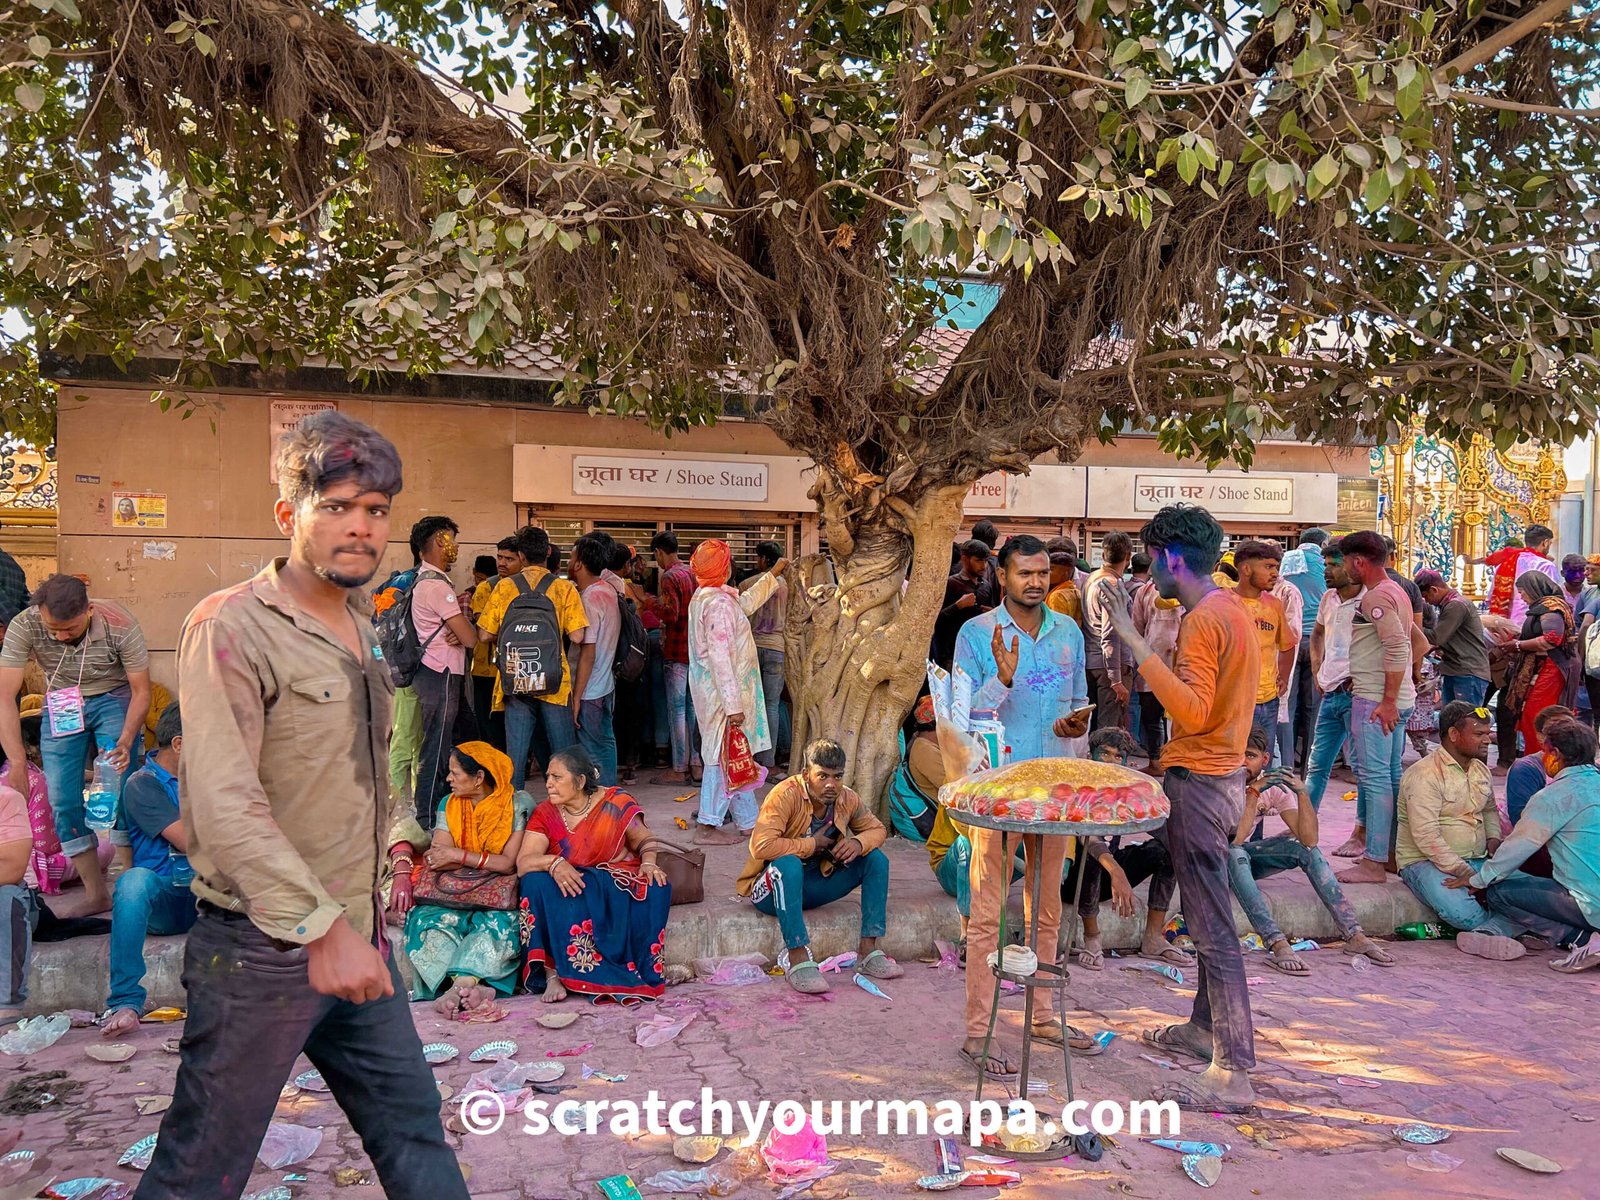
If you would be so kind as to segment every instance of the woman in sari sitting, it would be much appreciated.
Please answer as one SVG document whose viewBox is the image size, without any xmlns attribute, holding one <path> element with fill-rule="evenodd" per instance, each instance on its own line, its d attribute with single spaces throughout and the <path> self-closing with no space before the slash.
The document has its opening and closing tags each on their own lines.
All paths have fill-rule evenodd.
<svg viewBox="0 0 1600 1200">
<path fill-rule="evenodd" d="M 539 805 L 530 820 L 517 865 L 521 878 L 521 924 L 525 948 L 523 983 L 531 991 L 542 988 L 545 1003 L 558 1002 L 572 993 L 624 1003 L 659 998 L 663 990 L 663 951 L 671 895 L 666 876 L 657 864 L 652 839 L 635 799 L 616 788 L 600 788 L 596 763 L 579 747 L 553 753 L 546 770 L 547 801 Z"/>
<path fill-rule="evenodd" d="M 495 994 L 510 995 L 515 987 L 521 946 L 516 911 L 449 907 L 424 901 L 412 905 L 409 855 L 395 853 L 396 883 L 391 905 L 398 912 L 406 912 L 405 947 L 416 973 L 416 999 L 440 998 L 440 1009 L 450 1016 L 492 1004 Z M 451 755 L 447 777 L 451 793 L 439 803 L 431 843 L 426 852 L 426 865 L 441 874 L 463 868 L 513 876 L 534 802 L 526 792 L 512 792 L 512 762 L 506 754 L 481 741 L 459 745 Z"/>
<path fill-rule="evenodd" d="M 1529 607 L 1518 638 L 1509 645 L 1518 654 L 1511 669 L 1510 704 L 1523 737 L 1524 753 L 1533 753 L 1541 744 L 1535 723 L 1540 713 L 1553 704 L 1574 708 L 1582 677 L 1582 660 L 1576 636 L 1574 612 L 1555 581 L 1537 571 L 1525 571 L 1515 583 Z"/>
</svg>

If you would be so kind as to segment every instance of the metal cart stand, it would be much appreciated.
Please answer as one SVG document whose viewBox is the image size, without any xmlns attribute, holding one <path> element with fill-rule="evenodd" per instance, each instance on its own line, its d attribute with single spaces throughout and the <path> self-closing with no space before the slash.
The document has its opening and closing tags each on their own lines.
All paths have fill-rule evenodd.
<svg viewBox="0 0 1600 1200">
<path fill-rule="evenodd" d="M 988 1060 L 1003 994 L 1001 984 L 1004 980 L 1024 988 L 1022 1052 L 1019 1076 L 1016 1085 L 1018 1098 L 1027 1100 L 1036 990 L 1047 989 L 1053 993 L 1055 1012 L 1061 1030 L 1067 1099 L 1069 1103 L 1075 1098 L 1066 999 L 1068 972 L 1064 958 L 1057 958 L 1054 946 L 1048 955 L 1039 951 L 1038 928 L 1044 872 L 1035 871 L 1030 904 L 1031 915 L 1025 943 L 1040 959 L 1035 974 L 1026 976 L 995 970 L 996 982 L 978 1075 L 975 1100 L 982 1100 L 986 1076 L 981 1065 Z M 1125 835 L 1153 830 L 1166 822 L 1166 816 L 1118 823 L 1013 820 L 946 808 L 949 819 L 959 824 L 996 831 L 1001 834 L 1001 861 L 1010 868 L 1018 838 L 1029 836 L 1052 837 Z M 1083 886 L 1084 872 L 1080 866 L 1070 910 L 1063 914 L 1064 944 L 1068 955 L 1077 935 L 1078 903 Z M 1041 1151 L 1006 1150 L 1006 1156 L 1020 1160 L 1055 1160 L 1062 1154 L 1059 1144 Z M 1006 945 L 1007 906 L 1002 898 L 997 945 L 1002 956 Z"/>
</svg>

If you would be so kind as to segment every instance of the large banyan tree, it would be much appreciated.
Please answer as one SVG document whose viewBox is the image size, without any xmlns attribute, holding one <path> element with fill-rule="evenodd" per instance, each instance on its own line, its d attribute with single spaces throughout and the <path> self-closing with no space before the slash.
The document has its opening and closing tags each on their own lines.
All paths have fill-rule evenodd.
<svg viewBox="0 0 1600 1200">
<path fill-rule="evenodd" d="M 737 395 L 820 470 L 815 488 L 838 578 L 797 603 L 788 662 L 798 738 L 825 731 L 846 742 L 857 787 L 878 793 L 896 757 L 895 729 L 917 690 L 964 492 L 975 479 L 1133 427 L 1157 431 L 1173 452 L 1245 461 L 1263 429 L 1340 443 L 1385 435 L 1417 413 L 1438 433 L 1568 440 L 1594 423 L 1600 332 L 1593 296 L 1599 217 L 1595 12 L 1565 0 L 1081 0 L 1058 8 L 974 0 L 505 0 L 31 0 L 0 16 L 1 304 L 13 306 L 0 371 L 14 424 L 38 415 L 37 352 L 181 358 L 169 401 L 219 363 L 250 357 L 272 368 L 315 354 L 354 373 L 396 360 L 419 372 L 439 365 L 441 322 L 484 363 L 518 340 L 550 344 L 567 362 L 569 400 L 673 429 L 713 419 Z M 912 381 L 960 276 L 989 274 L 1000 298 L 946 373 L 922 388 Z"/>
</svg>

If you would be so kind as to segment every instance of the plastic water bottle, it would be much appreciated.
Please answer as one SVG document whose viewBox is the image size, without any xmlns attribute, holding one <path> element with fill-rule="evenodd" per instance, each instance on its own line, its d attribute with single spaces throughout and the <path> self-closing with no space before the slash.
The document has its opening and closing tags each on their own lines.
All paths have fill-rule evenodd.
<svg viewBox="0 0 1600 1200">
<path fill-rule="evenodd" d="M 91 784 L 85 795 L 86 824 L 92 829 L 102 831 L 111 829 L 115 823 L 118 787 L 120 783 L 120 772 L 111 764 L 110 755 L 114 747 L 112 743 L 101 743 L 99 753 L 95 761 Z"/>
<path fill-rule="evenodd" d="M 175 888 L 188 889 L 195 877 L 195 873 L 187 856 L 176 852 L 170 852 L 170 880 Z"/>
</svg>

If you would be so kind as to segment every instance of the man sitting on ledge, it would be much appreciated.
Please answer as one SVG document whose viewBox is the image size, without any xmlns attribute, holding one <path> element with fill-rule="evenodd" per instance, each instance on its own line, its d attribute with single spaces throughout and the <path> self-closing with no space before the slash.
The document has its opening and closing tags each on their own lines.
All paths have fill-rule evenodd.
<svg viewBox="0 0 1600 1200">
<path fill-rule="evenodd" d="M 843 782 L 847 756 L 838 742 L 819 738 L 805 747 L 803 772 L 780 783 L 766 797 L 750 840 L 750 857 L 737 883 L 738 894 L 749 897 L 757 911 L 777 917 L 788 955 L 787 980 L 798 991 L 809 994 L 826 992 L 829 988 L 811 951 L 803 911 L 830 903 L 861 889 L 861 931 L 856 970 L 872 979 L 893 979 L 904 971 L 876 945 L 886 931 L 889 861 L 880 849 L 887 830 Z"/>
<path fill-rule="evenodd" d="M 1323 905 L 1338 926 L 1346 955 L 1364 956 L 1380 966 L 1395 966 L 1396 958 L 1362 931 L 1352 906 L 1320 849 L 1317 810 L 1311 805 L 1305 783 L 1287 771 L 1267 771 L 1272 757 L 1268 731 L 1258 728 L 1250 733 L 1245 758 L 1247 777 L 1246 804 L 1236 831 L 1230 859 L 1230 884 L 1236 899 L 1270 952 L 1269 964 L 1286 975 L 1308 975 L 1310 966 L 1298 957 L 1270 911 L 1256 881 L 1295 868 L 1303 871 Z M 1289 830 L 1278 836 L 1249 839 L 1249 833 L 1259 819 L 1276 814 Z"/>
<path fill-rule="evenodd" d="M 183 738 L 179 705 L 173 701 L 162 714 L 156 728 L 156 753 L 126 781 L 123 802 L 134 864 L 117 879 L 114 891 L 110 953 L 110 994 L 102 1033 L 109 1037 L 123 1036 L 138 1027 L 146 1003 L 144 944 L 147 936 L 186 933 L 198 918 L 197 904 L 188 884 L 192 876 L 185 853 L 188 848 L 187 833 L 180 818 L 178 772 Z"/>
</svg>

